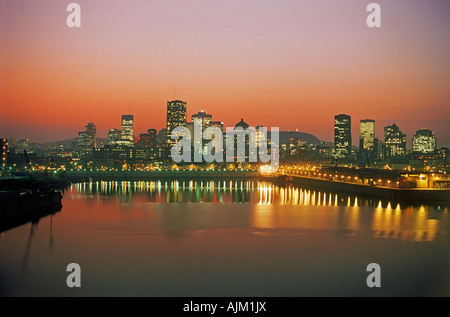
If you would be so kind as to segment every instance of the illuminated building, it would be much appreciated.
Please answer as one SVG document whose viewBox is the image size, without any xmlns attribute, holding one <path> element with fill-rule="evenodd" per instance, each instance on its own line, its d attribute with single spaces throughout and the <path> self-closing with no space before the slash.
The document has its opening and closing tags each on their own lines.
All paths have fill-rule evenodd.
<svg viewBox="0 0 450 317">
<path fill-rule="evenodd" d="M 413 137 L 412 142 L 412 151 L 414 152 L 426 154 L 427 153 L 433 153 L 436 149 L 436 138 L 432 131 L 427 129 L 419 129 Z"/>
<path fill-rule="evenodd" d="M 367 164 L 371 164 L 369 163 L 377 158 L 378 150 L 378 141 L 375 137 L 375 121 L 370 119 L 360 120 L 360 131 L 359 154 L 359 158 L 363 160 Z"/>
<path fill-rule="evenodd" d="M 88 123 L 88 125 L 86 125 L 86 130 L 78 133 L 78 150 L 81 157 L 92 154 L 93 149 L 95 148 L 96 142 L 96 126 L 92 123 Z"/>
<path fill-rule="evenodd" d="M 205 146 L 204 137 L 200 138 L 194 139 L 194 135 L 195 131 L 203 133 L 208 126 L 211 121 L 212 123 L 212 115 L 208 114 L 203 111 L 201 111 L 196 114 L 192 115 L 192 123 L 187 123 L 188 128 L 191 133 L 192 141 L 193 146 L 194 144 L 194 151 L 197 151 L 201 155 L 205 153 Z"/>
<path fill-rule="evenodd" d="M 367 120 L 361 120 L 360 123 L 360 150 L 369 151 L 373 151 L 375 146 L 375 121 L 370 119 L 365 119 Z"/>
<path fill-rule="evenodd" d="M 177 141 L 177 139 L 172 139 L 173 134 L 173 130 L 178 127 L 186 127 L 186 117 L 187 107 L 186 102 L 179 100 L 167 101 L 167 119 L 166 123 L 167 135 L 167 153 L 166 157 L 171 159 L 171 150 L 173 146 Z"/>
<path fill-rule="evenodd" d="M 186 117 L 187 107 L 185 102 L 178 100 L 172 101 L 167 101 L 167 120 L 166 124 L 167 134 L 167 143 L 169 147 L 169 154 L 171 148 L 177 141 L 176 139 L 172 139 L 172 133 L 175 128 L 180 127 L 186 127 Z"/>
<path fill-rule="evenodd" d="M 93 142 L 93 148 L 96 148 L 97 146 L 96 129 L 96 127 L 94 123 L 88 123 L 86 127 L 86 132 L 90 134 L 92 136 Z"/>
<path fill-rule="evenodd" d="M 121 130 L 120 144 L 126 146 L 133 146 L 134 144 L 134 119 L 133 115 L 122 115 Z"/>
<path fill-rule="evenodd" d="M 398 157 L 402 157 L 406 155 L 406 135 L 401 132 L 396 124 L 392 124 L 394 125 L 384 127 L 384 145 L 385 159 L 388 160 L 392 158 Z"/>
<path fill-rule="evenodd" d="M 94 147 L 93 138 L 91 134 L 86 131 L 82 131 L 78 133 L 78 150 L 80 154 L 80 156 L 84 156 L 88 155 L 92 153 Z"/>
<path fill-rule="evenodd" d="M 145 158 L 149 158 L 153 159 L 156 158 L 157 152 L 157 131 L 154 129 L 150 129 L 145 133 L 139 134 L 139 136 L 138 140 L 136 144 L 136 149 L 139 150 L 144 150 L 145 155 Z"/>
<path fill-rule="evenodd" d="M 338 157 L 342 157 L 351 154 L 352 139 L 351 136 L 351 116 L 344 114 L 340 114 L 335 116 L 335 122 L 334 126 L 335 130 L 335 152 Z"/>
<path fill-rule="evenodd" d="M 196 118 L 199 123 L 200 123 L 202 128 L 202 133 L 208 126 L 208 125 L 212 120 L 212 115 L 210 114 L 205 113 L 204 111 L 201 111 L 196 114 L 192 115 L 192 122 L 194 123 Z"/>
<path fill-rule="evenodd" d="M 121 131 L 117 129 L 110 129 L 108 133 L 108 139 L 107 144 L 110 145 L 116 145 L 119 140 L 120 142 Z"/>
</svg>

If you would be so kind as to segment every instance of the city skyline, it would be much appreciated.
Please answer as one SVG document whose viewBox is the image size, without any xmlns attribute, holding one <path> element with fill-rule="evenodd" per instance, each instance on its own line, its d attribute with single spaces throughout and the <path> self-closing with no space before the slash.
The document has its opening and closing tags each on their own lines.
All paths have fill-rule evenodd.
<svg viewBox="0 0 450 317">
<path fill-rule="evenodd" d="M 150 128 L 160 129 L 165 126 L 165 104 L 168 99 L 181 99 L 191 106 L 186 114 L 189 118 L 200 110 L 212 113 L 227 126 L 232 126 L 243 116 L 247 122 L 267 126 L 279 126 L 280 130 L 301 131 L 313 134 L 323 141 L 333 141 L 333 116 L 338 113 L 350 113 L 354 122 L 368 118 L 377 121 L 375 135 L 381 138 L 384 127 L 396 123 L 408 137 L 408 148 L 417 129 L 431 129 L 436 136 L 439 146 L 450 146 L 449 80 L 450 60 L 448 2 L 436 0 L 425 4 L 420 1 L 378 1 L 382 9 L 382 28 L 370 30 L 365 23 L 367 3 L 359 1 L 288 2 L 246 1 L 193 1 L 188 5 L 178 1 L 145 3 L 116 1 L 101 2 L 79 1 L 82 12 L 82 28 L 70 29 L 65 24 L 67 3 L 46 0 L 36 3 L 13 1 L 0 3 L 0 110 L 0 137 L 30 138 L 39 143 L 70 138 L 89 122 L 96 122 L 98 136 L 105 138 L 109 129 L 121 127 L 116 117 L 130 110 L 136 118 L 135 129 L 142 132 Z M 352 124 L 352 135 L 358 135 L 359 125 Z M 177 16 L 171 23 L 166 23 L 166 16 Z M 352 146 L 358 146 L 359 138 L 353 138 Z"/>
<path fill-rule="evenodd" d="M 90 129 L 94 128 L 94 145 L 98 138 L 110 143 L 111 132 L 118 133 L 119 143 L 124 142 L 130 142 L 130 146 L 135 144 L 138 140 L 139 136 L 146 133 L 150 130 L 155 130 L 156 132 L 167 131 L 167 126 L 169 121 L 167 116 L 166 124 L 160 129 L 156 129 L 152 127 L 148 127 L 141 131 L 134 128 L 134 115 L 130 113 L 121 115 L 120 126 L 122 129 L 118 129 L 110 127 L 108 128 L 103 127 L 102 131 L 106 131 L 101 135 L 97 135 L 98 127 L 94 122 L 85 123 L 86 131 L 78 131 L 73 135 L 67 138 L 46 142 L 37 142 L 29 137 L 19 138 L 12 136 L 3 136 L 4 139 L 25 140 L 34 143 L 40 144 L 55 143 L 74 139 L 78 139 L 83 136 Z M 319 140 L 322 142 L 327 142 L 336 145 L 336 137 L 341 138 L 340 134 L 345 132 L 337 132 L 336 128 L 342 123 L 336 123 L 337 118 L 343 118 L 350 120 L 343 125 L 349 125 L 351 129 L 346 128 L 345 134 L 349 133 L 349 137 L 352 143 L 347 146 L 356 150 L 361 150 L 361 138 L 365 136 L 361 129 L 361 124 L 369 122 L 375 124 L 375 120 L 371 119 L 362 119 L 352 124 L 352 115 L 344 114 L 335 114 L 332 126 L 334 131 L 332 140 Z M 405 137 L 407 150 L 413 150 L 414 145 L 413 141 L 417 133 L 421 131 L 428 131 L 433 134 L 435 141 L 435 148 L 442 147 L 448 147 L 437 142 L 438 138 L 434 136 L 435 134 L 433 129 L 423 128 L 417 128 L 411 136 L 404 133 Z M 183 126 L 190 128 L 193 123 L 194 118 L 201 118 L 204 116 L 209 118 L 213 115 L 207 113 L 203 110 L 199 110 L 198 112 L 191 115 L 192 121 L 187 121 L 188 115 L 183 114 L 185 122 Z M 386 129 L 392 126 L 399 127 L 394 121 L 392 124 L 386 125 L 380 128 L 384 133 L 378 136 L 376 132 L 372 136 L 375 141 L 379 140 L 384 143 L 386 135 Z M 189 108 L 186 102 L 178 99 L 177 100 L 167 101 L 167 105 L 174 103 L 182 103 L 185 108 L 185 114 Z M 125 121 L 125 126 L 130 125 L 131 132 L 128 132 L 126 137 L 121 133 Z M 223 130 L 226 128 L 221 121 L 211 121 L 215 126 L 219 126 Z M 230 127 L 238 126 L 244 119 L 242 118 Z M 252 123 L 248 126 L 255 128 L 262 125 Z M 295 132 L 310 133 L 306 131 L 301 131 L 297 129 Z M 290 130 L 279 130 L 282 131 L 289 131 L 294 132 Z M 357 129 L 357 135 L 353 132 Z M 132 142 L 131 136 L 134 137 Z"/>
</svg>

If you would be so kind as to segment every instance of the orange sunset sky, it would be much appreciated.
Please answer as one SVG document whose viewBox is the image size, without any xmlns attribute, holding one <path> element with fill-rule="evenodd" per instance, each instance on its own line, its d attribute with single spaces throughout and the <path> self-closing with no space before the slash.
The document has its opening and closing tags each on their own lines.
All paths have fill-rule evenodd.
<svg viewBox="0 0 450 317">
<path fill-rule="evenodd" d="M 375 1 L 381 5 L 381 28 L 369 28 L 366 24 L 368 1 L 358 0 L 339 1 L 261 0 L 179 0 L 171 1 L 78 0 L 81 7 L 81 28 L 69 28 L 66 24 L 68 1 L 56 0 L 49 1 L 2 0 L 0 4 L 0 138 L 26 138 L 38 142 L 56 141 L 76 137 L 88 122 L 95 122 L 99 137 L 105 137 L 110 128 L 120 128 L 121 114 L 128 114 L 129 104 L 135 117 L 135 134 L 144 133 L 148 128 L 162 129 L 165 125 L 167 100 L 180 99 L 188 103 L 188 117 L 201 110 L 211 113 L 214 120 L 223 121 L 225 126 L 232 126 L 242 118 L 249 124 L 312 133 L 322 140 L 333 141 L 333 115 L 343 113 L 351 115 L 353 144 L 358 145 L 360 119 L 376 119 L 376 135 L 382 139 L 384 126 L 395 123 L 407 134 L 409 148 L 414 132 L 421 128 L 431 129 L 438 137 L 438 147 L 450 145 L 450 2 L 446 0 L 413 0 Z"/>
</svg>

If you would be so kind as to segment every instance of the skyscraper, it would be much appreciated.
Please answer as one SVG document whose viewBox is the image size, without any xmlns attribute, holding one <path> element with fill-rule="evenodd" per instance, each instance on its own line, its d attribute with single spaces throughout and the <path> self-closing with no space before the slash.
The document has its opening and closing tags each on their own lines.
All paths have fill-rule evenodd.
<svg viewBox="0 0 450 317">
<path fill-rule="evenodd" d="M 87 123 L 85 131 L 78 132 L 78 150 L 80 154 L 81 157 L 92 154 L 93 150 L 96 146 L 96 127 L 94 123 Z"/>
<path fill-rule="evenodd" d="M 133 146 L 134 144 L 134 119 L 133 115 L 122 115 L 121 130 L 121 144 L 127 146 Z"/>
<path fill-rule="evenodd" d="M 340 114 L 335 116 L 335 145 L 334 145 L 337 156 L 345 156 L 351 153 L 352 142 L 351 133 L 351 116 L 344 114 Z"/>
<path fill-rule="evenodd" d="M 392 158 L 405 156 L 406 152 L 406 135 L 401 132 L 396 124 L 392 124 L 394 125 L 384 127 L 384 139 L 385 159 L 388 160 Z"/>
<path fill-rule="evenodd" d="M 157 144 L 157 133 L 155 129 L 150 129 L 145 133 L 139 134 L 139 138 L 137 144 L 135 145 L 139 148 L 145 149 L 149 149 L 156 148 Z"/>
<path fill-rule="evenodd" d="M 212 115 L 210 114 L 205 113 L 204 111 L 201 111 L 196 114 L 192 115 L 192 122 L 195 122 L 195 119 L 200 120 L 199 122 L 201 123 L 202 128 L 202 132 L 203 132 L 212 120 Z"/>
<path fill-rule="evenodd" d="M 167 137 L 168 153 L 168 157 L 170 157 L 170 151 L 172 147 L 177 141 L 171 138 L 173 130 L 178 127 L 186 127 L 186 113 L 187 109 L 186 102 L 178 100 L 167 101 L 167 121 L 166 125 L 167 129 Z"/>
<path fill-rule="evenodd" d="M 424 153 L 433 153 L 436 149 L 436 138 L 432 131 L 427 129 L 419 129 L 413 137 L 412 142 L 412 148 L 413 152 Z"/>
<path fill-rule="evenodd" d="M 93 139 L 92 135 L 86 131 L 82 131 L 78 133 L 78 150 L 80 154 L 81 158 L 82 157 L 92 154 L 94 148 Z"/>
<path fill-rule="evenodd" d="M 365 119 L 367 120 L 361 120 L 360 123 L 360 151 L 372 151 L 374 150 L 375 142 L 375 121 L 370 119 Z"/>
<path fill-rule="evenodd" d="M 145 133 L 139 134 L 139 137 L 135 147 L 138 150 L 145 150 L 147 157 L 151 159 L 155 159 L 156 158 L 158 153 L 157 136 L 157 131 L 154 129 L 150 129 Z"/>
<path fill-rule="evenodd" d="M 90 134 L 92 136 L 93 148 L 96 148 L 97 146 L 96 131 L 96 127 L 94 123 L 88 123 L 86 127 L 86 132 Z"/>
<path fill-rule="evenodd" d="M 204 136 L 200 139 L 194 137 L 194 133 L 198 133 L 200 130 L 202 134 L 208 126 L 209 124 L 212 120 L 212 115 L 208 114 L 203 111 L 200 111 L 196 114 L 192 115 L 192 126 L 189 122 L 188 124 L 187 122 L 189 131 L 190 129 L 192 139 L 192 143 L 194 146 L 194 151 L 198 150 L 198 154 L 202 155 L 205 151 L 205 146 L 206 142 L 204 142 Z"/>
<path fill-rule="evenodd" d="M 108 139 L 107 144 L 110 145 L 116 145 L 119 140 L 120 142 L 121 131 L 117 129 L 112 129 L 108 131 Z"/>
</svg>

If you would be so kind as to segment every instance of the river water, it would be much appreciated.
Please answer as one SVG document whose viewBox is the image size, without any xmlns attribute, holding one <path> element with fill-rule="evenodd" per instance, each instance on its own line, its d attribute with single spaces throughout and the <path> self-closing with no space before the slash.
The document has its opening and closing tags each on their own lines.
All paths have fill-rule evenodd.
<svg viewBox="0 0 450 317">
<path fill-rule="evenodd" d="M 0 234 L 0 296 L 262 296 L 275 297 L 320 296 L 450 296 L 450 223 L 447 205 L 416 205 L 371 199 L 292 186 L 281 187 L 264 181 L 211 181 L 94 182 L 74 184 L 65 190 L 62 210 L 35 223 L 28 223 Z M 69 263 L 78 263 L 81 269 L 81 288 L 69 288 L 65 282 L 69 274 L 66 269 Z M 371 263 L 379 263 L 381 287 L 368 287 L 366 280 L 370 273 L 366 267 Z"/>
</svg>

